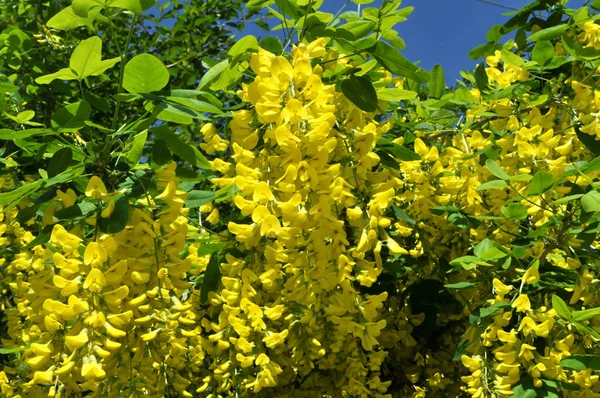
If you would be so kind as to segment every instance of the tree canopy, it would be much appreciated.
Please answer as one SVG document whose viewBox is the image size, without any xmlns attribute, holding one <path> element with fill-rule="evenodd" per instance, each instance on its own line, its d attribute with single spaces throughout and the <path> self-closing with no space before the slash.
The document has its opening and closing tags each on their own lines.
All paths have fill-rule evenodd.
<svg viewBox="0 0 600 398">
<path fill-rule="evenodd" d="M 2 289 L 0 391 L 6 397 L 254 397 L 600 397 L 600 308 L 598 238 L 600 219 L 600 74 L 600 0 L 570 9 L 567 0 L 537 0 L 514 12 L 506 24 L 493 27 L 469 56 L 479 62 L 450 88 L 441 64 L 426 71 L 403 56 L 404 43 L 394 28 L 413 12 L 398 0 L 385 0 L 376 8 L 367 0 L 350 0 L 336 15 L 320 11 L 323 0 L 252 0 L 248 2 L 174 2 L 152 14 L 153 0 L 75 0 L 54 3 L 9 1 L 0 5 L 0 109 L 4 121 L 0 133 L 0 285 Z M 233 31 L 249 17 L 274 18 L 284 38 L 241 36 Z"/>
</svg>

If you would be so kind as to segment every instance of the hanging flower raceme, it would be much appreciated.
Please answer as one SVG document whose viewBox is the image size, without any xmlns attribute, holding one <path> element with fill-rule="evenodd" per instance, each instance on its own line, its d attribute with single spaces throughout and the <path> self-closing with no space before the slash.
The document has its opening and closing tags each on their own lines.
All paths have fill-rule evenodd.
<svg viewBox="0 0 600 398">
<path fill-rule="evenodd" d="M 323 80 L 323 69 L 317 61 L 326 54 L 323 39 L 293 48 L 291 60 L 262 49 L 252 56 L 251 67 L 257 76 L 253 82 L 243 87 L 239 94 L 252 108 L 234 112 L 231 124 L 232 164 L 212 163 L 215 170 L 223 173 L 214 183 L 224 188 L 234 185 L 240 190 L 232 200 L 243 219 L 229 222 L 228 230 L 240 244 L 240 253 L 223 264 L 222 289 L 212 295 L 213 310 L 220 318 L 214 321 L 209 339 L 215 343 L 214 365 L 214 388 L 220 388 L 235 377 L 244 388 L 258 393 L 265 388 L 274 388 L 276 396 L 301 379 L 306 379 L 298 391 L 319 389 L 335 396 L 340 390 L 352 395 L 379 396 L 385 392 L 389 383 L 370 383 L 380 369 L 373 358 L 385 356 L 377 340 L 386 324 L 379 314 L 387 294 L 373 296 L 362 294 L 360 286 L 371 286 L 383 269 L 375 254 L 384 245 L 397 252 L 404 251 L 384 230 L 391 225 L 384 215 L 399 183 L 384 169 L 378 167 L 379 158 L 373 151 L 375 144 L 388 127 L 356 107 Z M 218 370 L 225 366 L 238 370 L 224 374 Z M 364 192 L 367 200 L 357 199 L 357 192 Z M 255 116 L 260 125 L 252 123 Z"/>
</svg>

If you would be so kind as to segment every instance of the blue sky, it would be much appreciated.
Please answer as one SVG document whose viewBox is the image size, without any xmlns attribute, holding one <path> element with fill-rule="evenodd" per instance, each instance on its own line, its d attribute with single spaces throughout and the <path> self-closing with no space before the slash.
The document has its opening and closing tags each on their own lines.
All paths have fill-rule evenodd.
<svg viewBox="0 0 600 398">
<path fill-rule="evenodd" d="M 453 85 L 454 79 L 460 78 L 459 71 L 464 70 L 474 69 L 476 62 L 469 59 L 468 54 L 471 49 L 486 42 L 485 37 L 487 32 L 493 25 L 505 23 L 509 18 L 501 15 L 511 10 L 474 0 L 404 0 L 401 7 L 414 6 L 414 12 L 408 17 L 408 21 L 396 25 L 397 30 L 406 43 L 406 48 L 402 54 L 413 62 L 420 61 L 421 66 L 429 70 L 436 64 L 441 64 L 444 69 L 448 85 Z M 335 13 L 347 0 L 325 0 L 320 10 Z M 497 3 L 514 8 L 520 8 L 530 2 L 526 0 L 490 0 Z M 268 33 L 253 24 L 244 29 L 244 33 L 263 37 Z M 584 0 L 572 0 L 569 5 L 574 8 Z M 356 10 L 357 6 L 351 2 L 347 8 Z M 376 6 L 380 3 L 376 0 L 373 4 L 368 6 Z"/>
</svg>

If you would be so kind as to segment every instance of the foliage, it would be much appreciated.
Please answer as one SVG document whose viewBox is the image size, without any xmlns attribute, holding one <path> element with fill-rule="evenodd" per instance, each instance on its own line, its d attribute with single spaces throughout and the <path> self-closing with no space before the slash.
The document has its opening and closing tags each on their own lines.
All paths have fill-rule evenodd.
<svg viewBox="0 0 600 398">
<path fill-rule="evenodd" d="M 169 44 L 144 43 L 137 19 L 148 3 L 141 1 L 77 1 L 46 16 L 44 6 L 36 7 L 72 44 L 61 63 L 56 56 L 45 70 L 27 51 L 27 34 L 7 27 L 2 63 L 34 74 L 13 73 L 2 84 L 7 118 L 20 127 L 0 129 L 4 141 L 0 185 L 3 308 L 7 330 L 0 351 L 8 360 L 0 374 L 0 388 L 4 396 L 114 396 L 443 397 L 447 396 L 586 397 L 599 395 L 600 325 L 598 231 L 600 208 L 600 123 L 598 1 L 578 9 L 567 9 L 567 1 L 537 0 L 514 13 L 504 26 L 495 26 L 470 56 L 486 59 L 449 89 L 441 65 L 426 72 L 400 54 L 405 45 L 393 28 L 413 11 L 389 0 L 376 9 L 356 0 L 357 11 L 343 10 L 335 15 L 317 11 L 322 1 L 252 0 L 246 6 L 279 20 L 285 39 L 246 37 L 235 42 L 202 75 L 186 67 L 176 74 L 160 57 L 181 57 Z M 193 47 L 180 64 L 196 65 L 205 49 Z M 42 107 L 45 90 L 61 93 L 56 106 Z M 191 47 L 180 27 L 170 40 Z M 106 37 L 93 32 L 96 25 L 116 26 Z M 116 30 L 118 18 L 128 21 L 127 30 Z M 94 95 L 108 105 L 104 110 L 97 107 Z M 236 91 L 239 101 L 219 95 Z M 160 38 L 172 31 L 156 29 Z M 193 127 L 202 122 L 198 138 Z"/>
</svg>

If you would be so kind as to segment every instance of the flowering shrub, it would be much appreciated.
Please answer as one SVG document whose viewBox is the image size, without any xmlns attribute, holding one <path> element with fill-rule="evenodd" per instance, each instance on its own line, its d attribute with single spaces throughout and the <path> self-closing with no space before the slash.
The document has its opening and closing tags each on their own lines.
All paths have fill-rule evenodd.
<svg viewBox="0 0 600 398">
<path fill-rule="evenodd" d="M 119 128 L 92 121 L 93 111 L 85 98 L 58 111 L 48 128 L 1 131 L 0 136 L 21 151 L 2 160 L 0 238 L 5 334 L 0 352 L 8 356 L 0 375 L 0 389 L 6 397 L 146 396 L 411 397 L 471 396 L 476 397 L 600 397 L 600 326 L 598 233 L 600 152 L 597 18 L 586 6 L 573 11 L 554 1 L 537 1 L 521 9 L 505 26 L 491 29 L 487 43 L 473 50 L 473 58 L 486 58 L 451 89 L 447 88 L 441 66 L 427 73 L 401 56 L 403 42 L 391 28 L 411 12 L 397 1 L 336 16 L 317 12 L 318 2 L 284 1 L 269 12 L 280 19 L 288 40 L 296 29 L 297 44 L 243 37 L 229 51 L 229 56 L 200 79 L 198 90 L 166 90 L 170 71 L 151 54 L 102 60 L 102 40 L 96 36 L 83 40 L 71 55 L 70 68 L 36 78 L 39 84 L 74 81 L 91 89 L 113 65 L 122 64 L 115 108 L 140 105 L 141 112 Z M 241 105 L 223 104 L 208 90 L 237 90 Z M 105 23 L 98 15 L 116 4 L 86 8 L 90 23 Z M 181 126 L 194 126 L 200 119 L 198 144 Z M 517 30 L 515 39 L 498 45 L 504 34 Z M 81 3 L 65 10 L 82 18 Z"/>
</svg>

